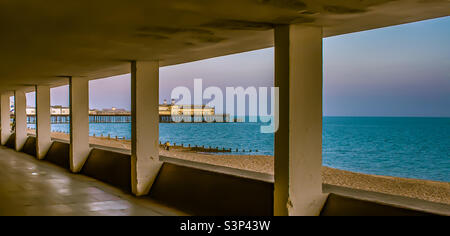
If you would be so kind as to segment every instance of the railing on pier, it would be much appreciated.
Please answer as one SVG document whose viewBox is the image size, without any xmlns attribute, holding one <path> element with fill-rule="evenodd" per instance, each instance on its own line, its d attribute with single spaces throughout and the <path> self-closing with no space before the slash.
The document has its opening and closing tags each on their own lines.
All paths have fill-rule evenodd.
<svg viewBox="0 0 450 236">
<path fill-rule="evenodd" d="M 121 115 L 117 114 L 119 115 L 90 115 L 89 118 L 89 122 L 92 123 L 131 123 L 131 115 Z"/>
<path fill-rule="evenodd" d="M 131 116 L 129 115 L 89 115 L 89 123 L 131 123 Z M 54 124 L 69 124 L 70 122 L 70 116 L 68 115 L 51 115 L 51 123 Z M 27 115 L 27 123 L 30 124 L 36 124 L 36 116 L 34 115 Z"/>
<path fill-rule="evenodd" d="M 229 116 L 230 115 L 181 115 L 177 116 L 173 115 L 160 115 L 160 123 L 223 123 L 228 122 L 230 121 Z"/>
<path fill-rule="evenodd" d="M 191 115 L 176 116 L 168 115 L 160 115 L 160 123 L 224 123 L 230 121 L 229 115 L 205 115 L 201 116 Z M 89 115 L 89 123 L 131 123 L 131 114 L 97 114 L 95 115 Z M 70 115 L 51 115 L 51 124 L 70 124 Z M 36 115 L 27 115 L 27 124 L 36 124 Z"/>
</svg>

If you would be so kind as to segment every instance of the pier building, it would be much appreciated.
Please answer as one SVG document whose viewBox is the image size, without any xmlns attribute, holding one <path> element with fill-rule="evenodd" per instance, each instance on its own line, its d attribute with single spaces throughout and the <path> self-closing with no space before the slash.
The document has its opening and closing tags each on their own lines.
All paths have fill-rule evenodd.
<svg viewBox="0 0 450 236">
<path fill-rule="evenodd" d="M 159 108 L 160 123 L 198 122 L 229 122 L 230 120 L 229 115 L 217 114 L 215 112 L 215 108 L 210 107 L 203 105 L 204 106 L 186 105 L 160 105 Z M 131 112 L 124 109 L 111 108 L 102 110 L 94 109 L 89 109 L 89 123 L 131 123 Z M 51 120 L 51 124 L 68 124 L 70 121 L 70 108 L 59 106 L 53 106 L 50 108 Z M 32 107 L 27 107 L 26 112 L 28 124 L 35 124 L 37 120 L 36 117 L 36 108 Z M 10 114 L 11 118 L 15 117 L 14 110 L 14 106 L 10 106 L 12 107 Z"/>
<path fill-rule="evenodd" d="M 304 215 L 421 215 L 438 214 L 449 215 L 448 205 L 438 205 L 425 201 L 323 185 L 321 173 L 322 159 L 323 38 L 436 18 L 450 15 L 450 2 L 446 0 L 346 0 L 292 0 L 288 1 L 264 0 L 220 0 L 198 1 L 194 0 L 98 1 L 29 1 L 0 1 L 1 14 L 0 43 L 1 144 L 11 148 L 0 147 L 0 214 L 21 215 L 45 214 L 54 215 L 122 214 L 171 215 L 189 214 L 200 215 L 274 215 L 281 216 Z M 275 46 L 275 86 L 279 88 L 279 128 L 275 135 L 275 175 L 268 176 L 227 168 L 218 168 L 191 162 L 181 162 L 159 155 L 159 69 L 163 67 Z M 131 73 L 131 93 L 132 151 L 128 153 L 89 146 L 89 80 Z M 65 111 L 70 123 L 70 143 L 51 140 L 50 88 L 69 84 L 70 105 Z M 36 91 L 36 137 L 27 137 L 26 92 Z M 14 96 L 15 120 L 15 134 L 10 131 L 10 96 Z M 53 163 L 79 175 L 72 175 L 47 163 Z M 111 189 L 111 185 L 124 190 L 127 194 Z M 96 205 L 88 203 L 93 199 L 97 199 Z M 63 199 L 74 199 L 70 204 Z"/>
</svg>

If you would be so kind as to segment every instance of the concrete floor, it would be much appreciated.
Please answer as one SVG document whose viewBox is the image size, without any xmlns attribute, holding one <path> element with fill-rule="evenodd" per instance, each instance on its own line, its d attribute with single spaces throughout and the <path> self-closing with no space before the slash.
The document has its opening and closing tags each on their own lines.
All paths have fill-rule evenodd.
<svg viewBox="0 0 450 236">
<path fill-rule="evenodd" d="M 183 213 L 163 206 L 148 199 L 137 198 L 120 190 L 96 180 L 82 175 L 71 174 L 66 170 L 44 161 L 39 161 L 30 156 L 4 147 L 0 147 L 0 216 L 56 216 L 76 215 L 85 216 L 124 216 L 142 215 L 149 216 L 172 215 L 184 215 Z"/>
</svg>

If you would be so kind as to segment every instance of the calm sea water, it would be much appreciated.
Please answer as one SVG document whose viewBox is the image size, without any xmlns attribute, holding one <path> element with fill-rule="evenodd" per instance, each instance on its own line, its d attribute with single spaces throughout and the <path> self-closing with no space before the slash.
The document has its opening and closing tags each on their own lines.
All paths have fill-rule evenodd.
<svg viewBox="0 0 450 236">
<path fill-rule="evenodd" d="M 363 173 L 401 177 L 423 179 L 450 182 L 450 118 L 334 118 L 330 117 L 324 119 L 323 149 L 324 165 L 336 168 Z"/>
<path fill-rule="evenodd" d="M 381 118 L 327 117 L 324 120 L 323 145 L 323 162 L 325 166 L 362 173 L 432 180 L 450 182 L 450 118 Z M 273 144 L 274 134 L 260 134 L 260 123 L 231 123 L 229 124 L 160 124 L 160 141 L 180 144 L 230 148 L 241 150 L 236 154 L 273 155 L 274 149 Z M 131 124 L 90 124 L 90 131 L 91 135 L 117 136 L 129 139 L 131 135 Z M 68 125 L 52 125 L 53 131 L 63 131 L 68 132 Z M 251 153 L 243 153 L 242 149 L 254 151 Z"/>
</svg>

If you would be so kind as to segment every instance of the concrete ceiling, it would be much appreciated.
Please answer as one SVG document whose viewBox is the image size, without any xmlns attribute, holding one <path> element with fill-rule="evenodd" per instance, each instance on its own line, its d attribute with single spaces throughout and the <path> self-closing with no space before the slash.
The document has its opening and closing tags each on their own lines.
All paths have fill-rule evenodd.
<svg viewBox="0 0 450 236">
<path fill-rule="evenodd" d="M 235 53 L 265 48 L 273 46 L 273 27 L 278 24 L 289 24 L 294 23 L 323 26 L 325 37 L 440 17 L 450 15 L 450 0 L 136 0 L 132 1 L 116 0 L 48 0 L 44 1 L 28 0 L 0 0 L 0 92 L 38 84 L 57 85 L 68 81 L 60 76 L 81 76 L 93 79 L 129 73 L 129 60 L 160 60 L 162 66 L 166 66 Z"/>
</svg>

